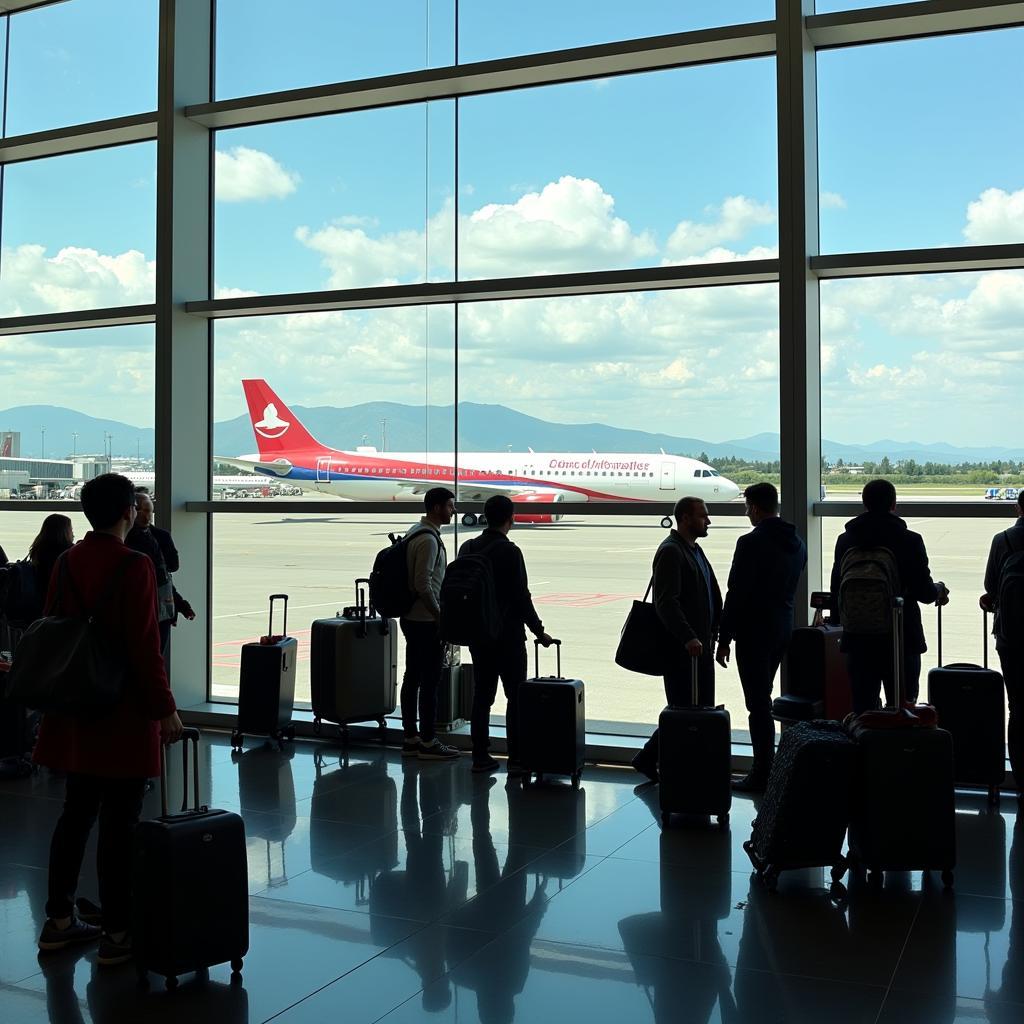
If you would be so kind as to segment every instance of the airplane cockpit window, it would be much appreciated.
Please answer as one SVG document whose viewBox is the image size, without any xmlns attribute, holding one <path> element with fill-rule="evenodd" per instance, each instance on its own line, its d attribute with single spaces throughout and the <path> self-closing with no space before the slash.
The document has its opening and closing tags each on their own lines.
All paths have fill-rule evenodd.
<svg viewBox="0 0 1024 1024">
<path fill-rule="evenodd" d="M 694 478 L 700 478 L 701 476 L 701 471 L 699 470 L 695 470 L 693 474 Z"/>
</svg>

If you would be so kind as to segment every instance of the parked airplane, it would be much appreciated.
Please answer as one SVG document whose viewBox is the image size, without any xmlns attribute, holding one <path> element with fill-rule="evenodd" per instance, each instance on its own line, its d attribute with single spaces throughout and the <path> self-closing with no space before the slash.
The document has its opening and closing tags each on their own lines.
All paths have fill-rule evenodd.
<svg viewBox="0 0 1024 1024">
<path fill-rule="evenodd" d="M 461 452 L 458 459 L 458 495 L 461 500 L 482 501 L 496 494 L 505 494 L 516 504 L 616 501 L 672 501 L 685 494 L 713 501 L 730 501 L 739 495 L 740 488 L 708 465 L 688 457 L 658 454 L 536 452 L 532 450 L 516 453 Z M 359 446 L 353 452 L 326 447 L 311 436 L 300 421 L 263 379 L 247 379 L 242 382 L 259 453 L 231 458 L 216 456 L 220 463 L 288 481 L 306 490 L 366 501 L 409 501 L 420 499 L 429 487 L 454 484 L 456 472 L 452 453 L 379 452 L 375 447 Z M 558 522 L 563 515 L 524 512 L 516 514 L 516 522 L 545 523 Z M 469 512 L 461 518 L 464 525 L 473 526 L 478 518 Z"/>
</svg>

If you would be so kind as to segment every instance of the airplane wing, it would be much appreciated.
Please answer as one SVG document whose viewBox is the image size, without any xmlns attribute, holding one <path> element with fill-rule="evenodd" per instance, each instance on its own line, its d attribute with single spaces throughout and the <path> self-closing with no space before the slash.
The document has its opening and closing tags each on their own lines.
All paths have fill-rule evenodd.
<svg viewBox="0 0 1024 1024">
<path fill-rule="evenodd" d="M 292 465 L 288 460 L 280 459 L 269 461 L 243 459 L 214 456 L 214 461 L 236 468 L 255 475 L 285 476 L 293 469 Z"/>
</svg>

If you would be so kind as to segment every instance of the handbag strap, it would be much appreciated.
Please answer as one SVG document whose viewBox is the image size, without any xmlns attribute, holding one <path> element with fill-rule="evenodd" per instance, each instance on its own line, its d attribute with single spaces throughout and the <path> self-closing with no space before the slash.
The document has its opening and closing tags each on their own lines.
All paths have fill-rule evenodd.
<svg viewBox="0 0 1024 1024">
<path fill-rule="evenodd" d="M 646 602 L 648 598 L 651 594 L 653 587 L 654 579 L 654 575 L 652 574 L 648 585 L 644 594 L 643 601 Z"/>
</svg>

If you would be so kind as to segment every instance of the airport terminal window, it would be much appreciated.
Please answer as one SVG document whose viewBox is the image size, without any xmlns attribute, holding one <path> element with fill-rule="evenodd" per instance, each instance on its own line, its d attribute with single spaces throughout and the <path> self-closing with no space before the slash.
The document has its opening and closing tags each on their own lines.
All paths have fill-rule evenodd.
<svg viewBox="0 0 1024 1024">
<path fill-rule="evenodd" d="M 699 0 L 683 3 L 673 0 L 646 0 L 625 4 L 618 0 L 588 0 L 585 18 L 573 4 L 552 4 L 543 0 L 519 0 L 514 18 L 500 16 L 492 0 L 461 0 L 459 7 L 459 59 L 461 63 L 610 42 L 616 40 L 652 36 L 741 23 L 775 19 L 773 0 Z"/>
<path fill-rule="evenodd" d="M 454 189 L 454 101 L 398 106 L 217 132 L 215 143 L 215 277 L 218 294 L 271 293 L 413 283 L 452 278 L 454 274 L 453 201 Z"/>
<path fill-rule="evenodd" d="M 866 278 L 821 282 L 823 482 L 829 499 L 856 500 L 864 481 L 877 474 L 890 477 L 907 499 L 943 501 L 983 500 L 987 490 L 1024 485 L 1024 469 L 1019 456 L 1019 399 L 1024 387 L 1019 311 L 1024 281 L 1023 271 L 1009 270 L 983 273 Z"/>
<path fill-rule="evenodd" d="M 223 99 L 446 66 L 455 63 L 455 0 L 390 0 L 385 4 L 366 3 L 362 0 L 291 0 L 285 14 L 278 0 L 216 0 L 216 96 Z M 301 60 L 282 60 L 285 53 L 301 53 Z M 507 24 L 510 19 L 501 16 L 500 21 Z"/>
<path fill-rule="evenodd" d="M 466 97 L 459 105 L 459 278 L 470 279 L 757 258 L 775 256 L 777 203 L 775 65 L 773 59 L 759 59 Z"/>
<path fill-rule="evenodd" d="M 154 329 L 150 326 L 127 326 L 0 337 L 0 379 L 18 383 L 4 393 L 0 430 L 0 451 L 10 455 L 0 459 L 0 498 L 78 498 L 79 483 L 109 469 L 140 474 L 139 482 L 152 485 L 154 446 Z M 4 531 L 12 512 L 3 513 Z M 10 553 L 5 534 L 0 544 Z"/>
<path fill-rule="evenodd" d="M 2 254 L 0 258 L 0 317 L 119 306 L 154 302 L 155 289 L 155 143 L 141 143 L 19 163 L 5 167 L 3 181 Z"/>
<path fill-rule="evenodd" d="M 817 61 L 821 246 L 823 252 L 872 251 L 918 247 L 1019 242 L 1024 240 L 1024 221 L 1016 213 L 1024 196 L 1024 133 L 1008 128 L 1012 98 L 1024 92 L 1024 28 L 1014 28 L 821 51 Z"/>
<path fill-rule="evenodd" d="M 158 0 L 70 0 L 25 11 L 9 16 L 9 48 L 6 117 L 6 135 L 11 136 L 150 111 L 156 108 L 158 27 Z"/>
</svg>

